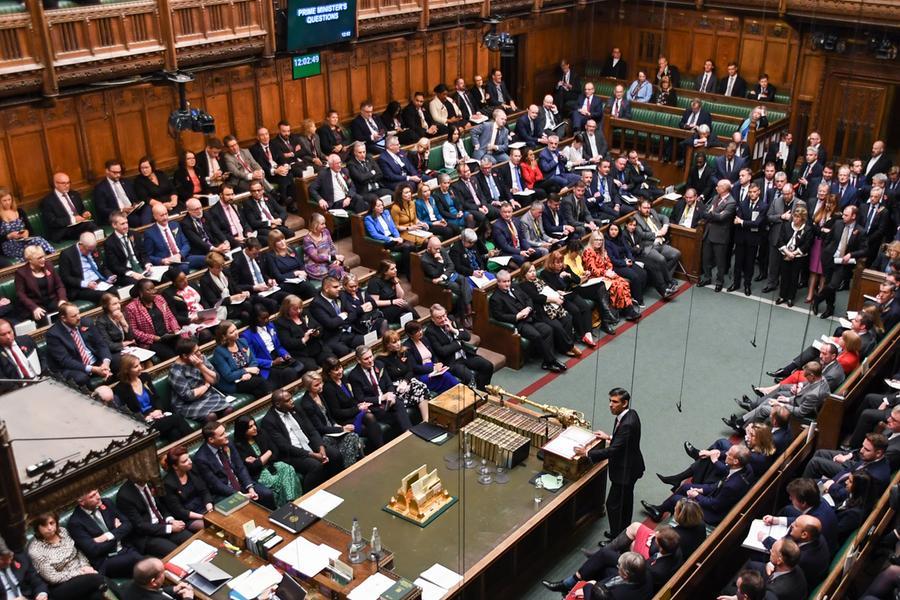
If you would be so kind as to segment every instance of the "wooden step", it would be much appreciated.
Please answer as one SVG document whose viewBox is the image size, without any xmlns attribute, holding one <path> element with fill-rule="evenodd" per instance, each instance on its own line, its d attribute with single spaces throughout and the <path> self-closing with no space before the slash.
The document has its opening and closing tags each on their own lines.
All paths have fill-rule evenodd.
<svg viewBox="0 0 900 600">
<path fill-rule="evenodd" d="M 506 366 L 506 356 L 479 346 L 477 353 L 478 355 L 490 361 L 493 367 L 495 373 Z"/>
<path fill-rule="evenodd" d="M 285 225 L 296 232 L 297 231 L 305 228 L 305 219 L 301 216 L 296 214 L 288 213 L 288 216 L 285 222 Z"/>
</svg>

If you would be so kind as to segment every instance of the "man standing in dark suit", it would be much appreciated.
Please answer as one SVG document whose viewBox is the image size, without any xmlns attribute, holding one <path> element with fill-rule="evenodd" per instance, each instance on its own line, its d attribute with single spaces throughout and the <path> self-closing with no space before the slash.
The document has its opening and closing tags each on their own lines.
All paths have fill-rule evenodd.
<svg viewBox="0 0 900 600">
<path fill-rule="evenodd" d="M 884 188 L 874 187 L 870 190 L 868 201 L 860 207 L 859 220 L 867 239 L 867 248 L 866 257 L 867 265 L 872 265 L 879 253 L 883 242 L 890 241 L 889 232 L 891 225 L 889 212 L 883 199 L 884 193 Z"/>
<path fill-rule="evenodd" d="M 746 81 L 739 75 L 737 65 L 734 61 L 727 64 L 727 75 L 718 81 L 717 93 L 730 97 L 745 98 L 747 91 Z"/>
<path fill-rule="evenodd" d="M 261 427 L 278 451 L 279 459 L 288 463 L 303 477 L 304 488 L 310 490 L 316 487 L 341 470 L 342 460 L 337 447 L 325 446 L 321 437 L 307 417 L 304 411 L 295 409 L 293 398 L 290 392 L 280 388 L 271 394 L 272 407 L 260 421 Z"/>
<path fill-rule="evenodd" d="M 67 523 L 66 527 L 76 546 L 88 559 L 93 567 L 102 575 L 113 578 L 126 578 L 131 576 L 134 565 L 143 558 L 141 554 L 124 543 L 132 530 L 132 525 L 109 499 L 103 499 L 95 488 L 78 497 L 78 507 L 72 513 Z"/>
<path fill-rule="evenodd" d="M 40 364 L 37 360 L 36 346 L 32 338 L 26 335 L 16 336 L 12 325 L 4 319 L 0 319 L 0 378 L 12 380 L 29 380 L 39 376 L 41 372 Z M 0 393 L 5 393 L 19 386 L 13 382 L 0 382 Z"/>
<path fill-rule="evenodd" d="M 727 268 L 727 248 L 730 241 L 736 210 L 736 202 L 731 193 L 732 184 L 727 179 L 721 179 L 716 186 L 716 197 L 711 201 L 704 218 L 706 224 L 703 233 L 702 256 L 702 276 L 698 284 L 700 288 L 711 283 L 713 266 L 717 267 L 715 291 L 720 292 L 723 286 L 725 272 Z"/>
<path fill-rule="evenodd" d="M 364 345 L 356 346 L 355 353 L 357 364 L 348 376 L 348 382 L 353 392 L 353 396 L 357 403 L 369 403 L 371 411 L 379 422 L 390 426 L 394 437 L 400 435 L 412 426 L 408 412 L 402 402 L 398 403 L 394 385 L 387 371 L 376 365 L 372 351 Z"/>
<path fill-rule="evenodd" d="M 0 536 L 0 580 L 6 589 L 6 598 L 16 600 L 48 600 L 48 587 L 46 583 L 37 573 L 27 552 L 15 553 L 10 550 L 4 539 Z"/>
<path fill-rule="evenodd" d="M 104 251 L 106 265 L 110 272 L 116 276 L 118 282 L 122 285 L 134 284 L 143 279 L 151 264 L 147 258 L 142 241 L 139 235 L 131 232 L 129 222 L 124 213 L 117 210 L 110 215 L 110 221 L 113 231 L 105 240 Z M 193 202 L 199 207 L 201 203 L 196 199 L 189 199 L 188 206 Z"/>
<path fill-rule="evenodd" d="M 118 279 L 104 265 L 97 250 L 97 243 L 95 235 L 91 232 L 83 232 L 76 244 L 67 248 L 60 253 L 58 264 L 60 276 L 66 288 L 67 294 L 70 299 L 84 300 L 98 305 L 103 293 Z"/>
<path fill-rule="evenodd" d="M 814 297 L 813 306 L 813 313 L 818 314 L 820 305 L 824 300 L 826 307 L 820 318 L 830 318 L 834 313 L 834 306 L 836 293 L 851 277 L 857 261 L 865 256 L 868 250 L 864 229 L 857 223 L 858 207 L 851 205 L 844 208 L 842 212 L 842 219 L 835 224 L 823 243 L 822 256 L 823 272 L 826 284 L 822 290 Z"/>
<path fill-rule="evenodd" d="M 268 244 L 268 236 L 271 231 L 278 230 L 288 239 L 294 235 L 293 231 L 285 225 L 288 215 L 285 208 L 270 198 L 265 191 L 261 182 L 255 181 L 249 185 L 250 198 L 244 201 L 242 207 L 245 220 L 252 229 L 256 230 L 259 240 L 264 245 Z"/>
<path fill-rule="evenodd" d="M 865 177 L 868 184 L 871 185 L 875 174 L 882 173 L 887 175 L 892 165 L 891 159 L 885 153 L 885 143 L 880 140 L 876 140 L 873 144 L 871 157 L 867 162 L 865 166 Z"/>
<path fill-rule="evenodd" d="M 760 244 L 764 243 L 765 230 L 763 225 L 766 223 L 768 206 L 761 196 L 761 191 L 757 183 L 753 182 L 749 186 L 746 198 L 739 199 L 734 219 L 735 231 L 735 259 L 733 275 L 733 280 L 727 291 L 731 292 L 740 288 L 743 280 L 744 294 L 748 297 L 751 293 L 751 284 L 754 272 L 755 260 Z"/>
<path fill-rule="evenodd" d="M 182 543 L 188 540 L 192 534 L 186 527 L 185 523 L 170 516 L 145 478 L 133 474 L 120 487 L 116 495 L 116 504 L 133 528 L 127 540 L 133 544 L 138 551 L 144 554 L 162 558 L 172 552 Z"/>
<path fill-rule="evenodd" d="M 218 502 L 235 494 L 239 493 L 270 508 L 275 510 L 274 495 L 270 489 L 251 478 L 236 448 L 226 434 L 225 426 L 217 421 L 208 421 L 202 428 L 203 442 L 193 456 L 194 470 L 203 480 L 213 498 L 214 502 Z"/>
<path fill-rule="evenodd" d="M 293 188 L 293 178 L 290 165 L 285 162 L 283 156 L 275 153 L 271 143 L 270 133 L 267 128 L 262 127 L 257 130 L 257 142 L 250 147 L 249 151 L 254 160 L 259 164 L 263 171 L 266 179 L 271 183 L 277 185 L 280 203 L 290 211 L 294 211 Z"/>
<path fill-rule="evenodd" d="M 555 103 L 559 106 L 565 107 L 568 103 L 574 100 L 577 95 L 578 85 L 578 80 L 568 60 L 564 58 L 560 61 L 560 65 L 557 72 L 558 76 L 558 81 L 555 88 Z"/>
<path fill-rule="evenodd" d="M 627 63 L 622 58 L 620 47 L 614 47 L 611 52 L 610 56 L 606 60 L 602 68 L 601 75 L 604 77 L 612 77 L 618 79 L 626 79 L 628 76 Z"/>
<path fill-rule="evenodd" d="M 149 223 L 150 219 L 149 205 L 145 204 L 139 209 L 134 208 L 138 203 L 131 182 L 122 179 L 123 165 L 117 160 L 113 159 L 106 161 L 105 166 L 106 177 L 95 186 L 92 195 L 98 215 L 98 224 L 108 224 L 112 213 L 117 210 L 127 215 L 130 226 L 137 227 Z"/>
<path fill-rule="evenodd" d="M 645 467 L 640 447 L 641 433 L 641 425 L 639 415 L 630 406 L 630 393 L 622 388 L 617 387 L 609 390 L 609 404 L 610 412 L 615 418 L 612 435 L 599 430 L 593 434 L 598 439 L 608 443 L 602 448 L 595 446 L 589 449 L 584 446 L 575 447 L 576 456 L 586 456 L 593 465 L 603 460 L 608 460 L 607 469 L 611 485 L 606 501 L 606 507 L 609 524 L 609 529 L 605 534 L 607 538 L 612 539 L 619 535 L 632 521 L 634 486 L 636 481 L 642 477 Z"/>
<path fill-rule="evenodd" d="M 157 558 L 146 558 L 137 563 L 133 569 L 132 580 L 120 589 L 119 597 L 123 600 L 194 600 L 194 590 L 190 583 L 183 580 L 171 587 L 166 585 L 166 572 L 163 562 Z"/>
<path fill-rule="evenodd" d="M 516 111 L 517 107 L 515 102 L 505 84 L 502 80 L 502 71 L 498 68 L 493 68 L 490 73 L 490 80 L 485 87 L 489 97 L 487 101 L 488 106 L 501 108 L 508 113 Z"/>
<path fill-rule="evenodd" d="M 88 386 L 92 377 L 98 377 L 106 381 L 111 375 L 110 366 L 111 358 L 107 345 L 92 324 L 86 321 L 82 323 L 78 307 L 70 303 L 64 303 L 59 306 L 59 319 L 46 333 L 48 369 L 65 380 L 70 380 L 81 386 Z"/>
<path fill-rule="evenodd" d="M 806 159 L 799 171 L 799 176 L 794 183 L 797 197 L 804 200 L 815 197 L 816 190 L 819 180 L 821 180 L 823 172 L 823 167 L 822 162 L 818 159 L 818 155 L 816 149 L 812 147 L 808 147 L 806 151 Z"/>
<path fill-rule="evenodd" d="M 374 114 L 374 110 L 373 103 L 369 100 L 364 100 L 360 105 L 360 112 L 351 122 L 351 135 L 354 140 L 365 143 L 366 147 L 369 152 L 375 154 L 384 151 L 384 141 L 386 134 L 386 130 L 379 117 Z"/>
<path fill-rule="evenodd" d="M 782 134 L 781 140 L 770 144 L 764 160 L 766 163 L 770 162 L 774 163 L 777 171 L 784 171 L 790 179 L 797 159 L 797 149 L 793 142 L 793 136 L 789 131 Z"/>
<path fill-rule="evenodd" d="M 593 83 L 587 82 L 584 86 L 582 94 L 578 96 L 573 110 L 571 116 L 571 121 L 574 132 L 581 131 L 588 120 L 592 119 L 598 124 L 602 121 L 604 108 L 604 104 L 602 100 L 594 94 L 595 89 Z"/>
<path fill-rule="evenodd" d="M 726 179 L 733 184 L 738 181 L 740 170 L 746 166 L 747 160 L 736 155 L 737 146 L 731 141 L 726 148 L 724 156 L 717 157 L 714 164 L 714 177 L 718 180 Z"/>
<path fill-rule="evenodd" d="M 556 373 L 564 372 L 567 367 L 556 359 L 553 346 L 553 331 L 550 326 L 536 319 L 534 306 L 526 294 L 520 290 L 512 286 L 510 273 L 504 269 L 497 273 L 497 289 L 491 296 L 489 302 L 489 313 L 491 318 L 514 326 L 519 335 L 526 338 L 537 348 L 543 359 L 541 368 Z"/>
<path fill-rule="evenodd" d="M 100 229 L 95 222 L 91 220 L 92 216 L 86 209 L 79 193 L 71 189 L 71 181 L 67 174 L 60 172 L 53 175 L 53 183 L 54 189 L 40 201 L 40 212 L 46 234 L 50 240 L 55 242 L 77 239 L 82 232 Z"/>
</svg>

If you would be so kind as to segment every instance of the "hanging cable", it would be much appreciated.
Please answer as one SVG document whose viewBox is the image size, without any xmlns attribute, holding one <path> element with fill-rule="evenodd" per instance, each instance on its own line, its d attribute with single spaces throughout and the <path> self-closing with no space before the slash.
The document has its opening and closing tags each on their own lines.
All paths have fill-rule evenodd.
<svg viewBox="0 0 900 600">
<path fill-rule="evenodd" d="M 681 413 L 683 404 L 683 397 L 685 384 L 685 380 L 687 353 L 688 344 L 689 340 L 690 326 L 692 322 L 692 313 L 693 297 L 695 289 L 694 285 L 688 284 L 691 285 L 690 292 L 688 317 L 684 345 L 681 383 L 679 397 L 676 403 L 676 408 L 680 414 Z"/>
</svg>

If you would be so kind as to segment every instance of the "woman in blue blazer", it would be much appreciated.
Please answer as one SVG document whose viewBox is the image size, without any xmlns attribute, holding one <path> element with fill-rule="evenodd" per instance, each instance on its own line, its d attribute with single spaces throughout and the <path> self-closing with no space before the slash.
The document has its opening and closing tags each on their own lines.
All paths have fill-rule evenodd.
<svg viewBox="0 0 900 600">
<path fill-rule="evenodd" d="M 364 220 L 365 231 L 368 236 L 383 244 L 388 250 L 401 252 L 401 258 L 397 263 L 399 272 L 409 278 L 409 255 L 415 247 L 402 238 L 389 212 L 385 211 L 383 201 L 379 198 L 374 198 L 370 204 L 370 209 Z"/>
<path fill-rule="evenodd" d="M 231 321 L 225 320 L 218 325 L 215 336 L 217 345 L 210 360 L 219 377 L 217 387 L 226 394 L 241 393 L 252 395 L 256 398 L 260 398 L 270 393 L 272 388 L 267 380 L 261 375 L 261 371 L 256 358 L 245 340 L 239 338 L 236 326 Z"/>
<path fill-rule="evenodd" d="M 424 182 L 419 184 L 418 188 L 418 192 L 415 202 L 417 218 L 428 225 L 430 231 L 444 241 L 458 234 L 460 230 L 456 228 L 447 221 L 440 212 L 436 202 L 432 196 L 432 189 Z"/>
<path fill-rule="evenodd" d="M 260 369 L 260 375 L 269 381 L 275 390 L 299 379 L 302 374 L 303 366 L 295 360 L 282 345 L 273 324 L 269 322 L 270 313 L 261 305 L 257 305 L 254 317 L 254 322 L 239 337 L 246 342 Z"/>
</svg>

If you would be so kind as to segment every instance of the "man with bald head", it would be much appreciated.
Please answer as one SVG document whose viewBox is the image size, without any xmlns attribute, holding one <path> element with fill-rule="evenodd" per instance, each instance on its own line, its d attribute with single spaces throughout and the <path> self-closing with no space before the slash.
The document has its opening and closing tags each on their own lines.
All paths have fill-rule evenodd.
<svg viewBox="0 0 900 600">
<path fill-rule="evenodd" d="M 97 251 L 97 241 L 93 232 L 82 232 L 76 244 L 67 248 L 61 252 L 58 262 L 59 275 L 65 285 L 68 298 L 88 301 L 94 303 L 99 303 L 101 297 L 106 289 L 116 282 L 117 277 L 108 270 Z"/>
<path fill-rule="evenodd" d="M 542 119 L 544 132 L 547 136 L 551 133 L 561 134 L 565 132 L 557 129 L 563 124 L 563 119 L 560 115 L 557 106 L 554 102 L 553 96 L 548 94 L 543 98 L 542 105 L 540 109 L 540 118 Z"/>
<path fill-rule="evenodd" d="M 77 240 L 82 232 L 100 229 L 92 219 L 91 213 L 85 209 L 80 193 L 71 189 L 71 181 L 68 173 L 58 172 L 53 175 L 53 190 L 40 201 L 40 211 L 46 235 L 51 241 L 56 242 L 64 240 Z"/>
<path fill-rule="evenodd" d="M 865 176 L 868 183 L 871 184 L 874 175 L 880 173 L 887 174 L 892 165 L 891 159 L 885 152 L 885 141 L 877 140 L 873 143 L 871 156 L 865 165 Z"/>
<path fill-rule="evenodd" d="M 122 588 L 120 594 L 122 600 L 171 600 L 175 598 L 179 600 L 192 600 L 194 596 L 193 587 L 186 581 L 181 581 L 173 587 L 165 586 L 166 580 L 164 563 L 159 558 L 146 558 L 136 563 L 133 569 L 132 580 Z"/>
<path fill-rule="evenodd" d="M 538 105 L 532 104 L 528 108 L 525 114 L 519 117 L 516 122 L 515 136 L 517 141 L 523 142 L 529 147 L 533 148 L 546 141 L 546 137 L 543 131 L 543 124 Z"/>
<path fill-rule="evenodd" d="M 802 571 L 806 580 L 810 586 L 817 586 L 827 573 L 830 562 L 830 552 L 827 543 L 821 533 L 821 522 L 817 517 L 807 514 L 799 515 L 790 525 L 787 536 L 783 539 L 790 539 L 797 544 L 799 551 L 799 558 L 796 566 Z M 771 549 L 779 541 L 768 537 L 762 540 L 763 545 Z"/>
<path fill-rule="evenodd" d="M 191 255 L 190 246 L 179 225 L 170 221 L 167 206 L 159 204 L 152 207 L 153 223 L 144 233 L 143 238 L 145 250 L 149 260 L 153 265 L 162 266 L 169 266 L 188 272 L 190 268 L 199 269 L 205 264 L 205 255 Z"/>
<path fill-rule="evenodd" d="M 188 241 L 191 253 L 204 256 L 213 250 L 226 254 L 231 248 L 228 237 L 214 220 L 206 218 L 200 201 L 195 198 L 189 198 L 186 203 L 187 216 L 182 220 L 183 232 Z"/>
</svg>

